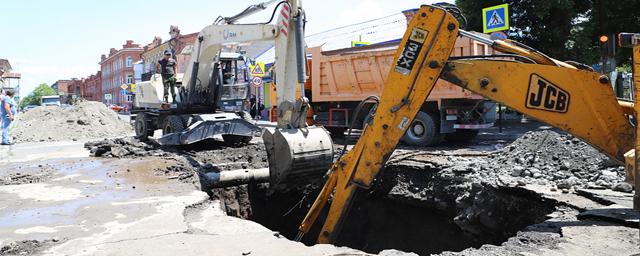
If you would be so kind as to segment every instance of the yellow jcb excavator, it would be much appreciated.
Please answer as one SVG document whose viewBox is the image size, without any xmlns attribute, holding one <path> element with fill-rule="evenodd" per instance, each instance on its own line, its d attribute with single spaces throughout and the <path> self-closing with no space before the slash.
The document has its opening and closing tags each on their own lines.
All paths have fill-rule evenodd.
<svg viewBox="0 0 640 256">
<path fill-rule="evenodd" d="M 441 78 L 565 131 L 585 141 L 621 164 L 626 162 L 628 182 L 633 183 L 636 163 L 635 152 L 640 149 L 634 128 L 640 106 L 618 101 L 615 96 L 608 77 L 592 70 L 588 66 L 573 62 L 564 62 L 553 59 L 531 48 L 511 40 L 490 40 L 478 37 L 459 28 L 460 11 L 454 6 L 429 6 L 423 5 L 417 12 L 407 29 L 398 49 L 381 97 L 369 99 L 379 101 L 373 120 L 369 122 L 359 140 L 350 151 L 339 158 L 331 167 L 326 183 L 299 228 L 298 241 L 308 232 L 329 199 L 333 195 L 328 215 L 318 238 L 318 243 L 331 243 L 338 233 L 357 189 L 368 189 L 420 109 L 421 105 L 429 95 L 437 80 Z M 489 56 L 449 59 L 456 38 L 460 34 L 488 44 L 509 58 L 493 58 Z M 620 38 L 625 46 L 633 46 L 634 68 L 640 68 L 640 34 L 621 34 Z M 635 69 L 634 80 L 636 85 L 640 84 L 640 73 Z M 637 194 L 634 198 L 636 209 L 640 209 L 640 202 Z M 640 94 L 640 90 L 635 86 L 636 99 Z"/>
</svg>

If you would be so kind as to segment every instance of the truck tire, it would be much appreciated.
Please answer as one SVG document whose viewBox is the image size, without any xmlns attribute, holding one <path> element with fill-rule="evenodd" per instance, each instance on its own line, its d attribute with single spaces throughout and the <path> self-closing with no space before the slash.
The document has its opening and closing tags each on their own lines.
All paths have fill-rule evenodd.
<svg viewBox="0 0 640 256">
<path fill-rule="evenodd" d="M 150 135 L 152 137 L 155 130 L 152 124 L 152 120 L 148 118 L 148 115 L 142 112 L 136 115 L 136 118 L 134 124 L 135 134 L 136 132 L 135 138 L 136 138 L 142 141 L 146 141 Z"/>
<path fill-rule="evenodd" d="M 249 143 L 252 139 L 252 137 L 250 136 L 235 135 L 231 134 L 225 134 L 227 135 L 222 135 L 222 137 L 225 143 L 229 145 L 245 145 Z"/>
<path fill-rule="evenodd" d="M 334 138 L 341 138 L 345 137 L 345 132 L 347 129 L 348 128 L 340 127 L 326 127 L 325 125 L 325 129 L 329 132 L 331 137 Z"/>
<path fill-rule="evenodd" d="M 175 115 L 171 115 L 166 118 L 165 118 L 163 126 L 163 135 L 166 135 L 171 133 L 180 132 L 185 130 L 185 126 L 182 119 L 178 116 Z"/>
<path fill-rule="evenodd" d="M 420 111 L 416 116 L 410 127 L 407 130 L 401 140 L 404 144 L 414 146 L 434 146 L 442 142 L 444 135 L 440 133 L 439 124 L 439 120 L 435 114 L 431 114 Z"/>
<path fill-rule="evenodd" d="M 460 143 L 465 142 L 469 142 L 473 140 L 478 136 L 479 130 L 469 129 L 458 129 L 453 133 L 446 134 L 445 139 L 449 142 Z"/>
</svg>

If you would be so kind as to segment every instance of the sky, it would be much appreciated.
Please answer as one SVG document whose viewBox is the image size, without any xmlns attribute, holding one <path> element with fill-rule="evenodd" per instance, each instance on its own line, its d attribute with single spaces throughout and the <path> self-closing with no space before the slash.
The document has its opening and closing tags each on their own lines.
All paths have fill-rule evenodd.
<svg viewBox="0 0 640 256">
<path fill-rule="evenodd" d="M 100 1 L 74 0 L 31 0 L 29 1 L 3 1 L 0 14 L 0 21 L 2 33 L 0 40 L 0 58 L 9 59 L 14 71 L 22 74 L 20 95 L 25 96 L 41 83 L 51 84 L 60 79 L 80 78 L 89 76 L 99 70 L 100 54 L 107 54 L 110 48 L 120 49 L 126 40 L 132 40 L 136 43 L 143 45 L 149 44 L 156 35 L 165 40 L 169 38 L 168 32 L 170 25 L 177 25 L 183 34 L 196 32 L 213 22 L 219 16 L 231 16 L 243 10 L 250 5 L 263 2 L 259 0 L 195 0 L 173 1 L 165 0 L 143 1 L 120 0 Z M 423 4 L 444 1 L 422 0 L 361 0 L 357 1 L 337 0 L 307 0 L 302 3 L 307 15 L 306 35 L 310 35 L 330 29 L 386 16 L 408 9 L 416 8 Z M 268 9 L 239 22 L 264 22 L 268 20 L 275 5 L 271 5 Z"/>
</svg>

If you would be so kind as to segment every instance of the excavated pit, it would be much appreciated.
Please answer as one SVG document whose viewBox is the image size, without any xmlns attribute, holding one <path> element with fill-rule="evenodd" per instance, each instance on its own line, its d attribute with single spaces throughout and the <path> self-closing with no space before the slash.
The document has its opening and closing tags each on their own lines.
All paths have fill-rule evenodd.
<svg viewBox="0 0 640 256">
<path fill-rule="evenodd" d="M 549 131 L 528 132 L 514 142 L 490 153 L 467 150 L 463 152 L 413 149 L 396 152 L 378 178 L 372 190 L 358 192 L 336 244 L 375 253 L 385 249 L 393 249 L 425 255 L 449 251 L 458 252 L 468 248 L 478 248 L 484 245 L 499 245 L 506 241 L 518 240 L 516 234 L 534 224 L 543 222 L 558 212 L 558 207 L 567 207 L 566 203 L 552 199 L 542 194 L 551 193 L 570 196 L 581 189 L 619 189 L 625 170 L 577 138 Z M 213 200 L 218 200 L 228 215 L 253 220 L 291 239 L 297 234 L 297 228 L 319 191 L 321 184 L 311 185 L 302 189 L 274 192 L 265 184 L 252 184 L 220 189 L 210 189 L 200 174 L 230 170 L 268 167 L 264 147 L 259 143 L 246 146 L 209 146 L 202 148 L 164 148 L 125 139 L 86 143 L 93 155 L 104 157 L 141 157 L 149 155 L 178 160 L 180 164 L 164 170 L 157 170 L 158 175 L 163 175 L 196 185 L 209 194 Z M 303 242 L 310 245 L 314 243 L 324 218 L 323 214 Z M 544 193 L 530 187 L 543 187 Z"/>
<path fill-rule="evenodd" d="M 548 214 L 555 210 L 555 203 L 544 199 L 536 194 L 517 188 L 495 186 L 490 184 L 472 183 L 466 179 L 442 174 L 440 169 L 431 165 L 423 166 L 389 165 L 375 186 L 371 191 L 359 191 L 335 245 L 345 246 L 371 253 L 378 253 L 383 250 L 392 249 L 424 255 L 440 253 L 446 251 L 461 251 L 467 248 L 478 248 L 485 244 L 499 245 L 527 226 L 546 220 Z M 221 199 L 228 214 L 253 220 L 293 240 L 298 231 L 298 226 L 318 193 L 319 188 L 272 192 L 263 184 L 253 184 L 234 188 L 214 189 L 212 194 L 214 199 Z M 319 233 L 320 225 L 316 224 L 310 233 L 302 240 L 306 245 L 313 245 Z M 324 221 L 325 210 L 318 221 Z"/>
</svg>

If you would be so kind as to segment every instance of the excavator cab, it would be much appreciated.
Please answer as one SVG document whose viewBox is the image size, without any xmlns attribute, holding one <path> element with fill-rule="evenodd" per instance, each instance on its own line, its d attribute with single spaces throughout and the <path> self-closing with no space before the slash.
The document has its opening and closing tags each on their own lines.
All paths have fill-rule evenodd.
<svg viewBox="0 0 640 256">
<path fill-rule="evenodd" d="M 249 99 L 250 86 L 247 79 L 246 70 L 241 67 L 249 64 L 244 62 L 244 58 L 240 53 L 226 52 L 222 52 L 220 55 L 220 59 L 218 64 L 215 69 L 214 73 L 218 74 L 221 78 L 221 82 L 219 86 L 221 93 L 219 101 L 219 107 L 225 111 L 232 111 L 237 112 L 250 110 L 245 107 L 246 103 Z"/>
</svg>

